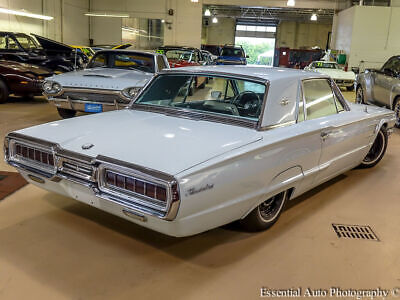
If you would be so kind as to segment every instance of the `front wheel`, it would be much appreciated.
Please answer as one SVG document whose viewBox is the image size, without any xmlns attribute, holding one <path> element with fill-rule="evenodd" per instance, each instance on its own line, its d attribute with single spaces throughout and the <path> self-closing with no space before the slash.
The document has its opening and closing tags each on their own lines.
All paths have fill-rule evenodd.
<svg viewBox="0 0 400 300">
<path fill-rule="evenodd" d="M 388 139 L 387 131 L 383 126 L 379 131 L 373 144 L 371 148 L 368 153 L 359 166 L 361 168 L 370 168 L 376 166 L 383 157 L 386 151 Z"/>
<path fill-rule="evenodd" d="M 363 90 L 361 86 L 357 87 L 356 93 L 356 97 L 355 102 L 359 104 L 365 104 L 364 94 Z"/>
<path fill-rule="evenodd" d="M 393 109 L 395 113 L 396 120 L 395 122 L 395 126 L 398 128 L 400 128 L 400 97 L 397 97 L 395 100 L 393 107 L 395 109 Z"/>
<path fill-rule="evenodd" d="M 258 206 L 252 211 L 243 219 L 240 222 L 243 228 L 247 229 L 249 231 L 260 231 L 265 230 L 272 226 L 278 219 L 283 209 L 285 203 L 288 197 L 287 191 L 284 191 L 270 198 Z"/>
<path fill-rule="evenodd" d="M 63 119 L 70 118 L 74 117 L 76 115 L 76 111 L 74 110 L 61 108 L 57 108 L 59 114 Z"/>
</svg>

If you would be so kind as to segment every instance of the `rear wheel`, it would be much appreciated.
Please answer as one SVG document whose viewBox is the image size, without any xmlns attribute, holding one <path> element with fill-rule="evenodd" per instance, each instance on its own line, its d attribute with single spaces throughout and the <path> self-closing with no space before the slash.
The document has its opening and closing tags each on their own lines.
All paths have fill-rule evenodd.
<svg viewBox="0 0 400 300">
<path fill-rule="evenodd" d="M 76 111 L 74 110 L 61 108 L 57 108 L 59 114 L 63 119 L 70 118 L 74 117 L 76 115 Z"/>
<path fill-rule="evenodd" d="M 398 128 L 400 128 L 400 97 L 397 97 L 394 102 L 393 109 L 395 113 L 396 119 L 395 126 Z"/>
<path fill-rule="evenodd" d="M 386 129 L 383 126 L 379 131 L 375 140 L 371 147 L 371 148 L 366 156 L 363 160 L 359 167 L 362 168 L 370 168 L 376 166 L 383 157 L 386 151 L 387 145 L 388 137 Z"/>
<path fill-rule="evenodd" d="M 246 229 L 250 231 L 259 231 L 267 229 L 273 225 L 278 219 L 282 211 L 286 201 L 288 197 L 288 192 L 284 191 L 270 198 L 258 206 L 252 211 L 246 217 L 240 221 L 241 225 Z"/>
<path fill-rule="evenodd" d="M 7 100 L 9 96 L 9 91 L 7 86 L 3 80 L 0 80 L 0 103 L 5 103 Z"/>
<path fill-rule="evenodd" d="M 363 90 L 361 86 L 358 86 L 356 92 L 356 98 L 355 102 L 359 104 L 365 104 L 364 94 Z"/>
</svg>

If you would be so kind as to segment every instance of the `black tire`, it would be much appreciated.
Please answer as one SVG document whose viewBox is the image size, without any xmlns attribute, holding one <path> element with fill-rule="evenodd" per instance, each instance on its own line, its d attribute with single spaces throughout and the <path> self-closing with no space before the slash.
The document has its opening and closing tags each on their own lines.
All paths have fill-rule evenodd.
<svg viewBox="0 0 400 300">
<path fill-rule="evenodd" d="M 361 104 L 365 104 L 364 92 L 362 87 L 360 86 L 358 86 L 356 92 L 356 96 L 355 103 Z"/>
<path fill-rule="evenodd" d="M 9 90 L 7 86 L 3 80 L 0 80 L 0 104 L 6 102 L 9 96 Z"/>
<path fill-rule="evenodd" d="M 387 131 L 383 126 L 379 131 L 375 140 L 368 153 L 359 166 L 359 168 L 371 168 L 378 164 L 379 162 L 383 157 L 386 151 L 387 147 L 388 138 Z"/>
<path fill-rule="evenodd" d="M 353 91 L 354 90 L 354 86 L 353 85 L 351 86 L 347 86 L 346 89 L 348 91 Z"/>
<path fill-rule="evenodd" d="M 400 97 L 397 97 L 394 101 L 393 105 L 393 109 L 395 113 L 396 118 L 395 127 L 400 128 Z"/>
<path fill-rule="evenodd" d="M 74 117 L 76 115 L 76 111 L 74 110 L 61 108 L 57 108 L 59 114 L 63 119 L 70 118 Z"/>
<path fill-rule="evenodd" d="M 244 219 L 240 220 L 241 226 L 245 229 L 252 232 L 265 230 L 271 227 L 279 218 L 282 212 L 287 199 L 289 194 L 286 190 L 270 198 L 258 206 L 245 217 Z"/>
</svg>

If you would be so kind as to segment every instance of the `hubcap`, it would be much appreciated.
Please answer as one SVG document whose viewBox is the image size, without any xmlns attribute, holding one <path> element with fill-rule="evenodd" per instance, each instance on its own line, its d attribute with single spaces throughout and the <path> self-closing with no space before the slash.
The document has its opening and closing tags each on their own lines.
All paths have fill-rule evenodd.
<svg viewBox="0 0 400 300">
<path fill-rule="evenodd" d="M 396 126 L 399 127 L 400 125 L 400 101 L 398 101 L 395 106 L 394 113 L 395 111 L 396 121 Z"/>
<path fill-rule="evenodd" d="M 372 164 L 376 162 L 382 154 L 385 144 L 385 137 L 381 130 L 379 132 L 370 150 L 365 158 L 364 157 L 363 163 L 366 164 Z"/>
<path fill-rule="evenodd" d="M 286 193 L 281 193 L 277 195 L 260 204 L 258 208 L 260 216 L 265 222 L 269 222 L 275 219 L 279 213 L 282 208 L 285 199 Z"/>
<path fill-rule="evenodd" d="M 356 103 L 360 104 L 364 103 L 363 95 L 363 91 L 362 88 L 358 88 L 357 90 L 356 97 Z"/>
</svg>

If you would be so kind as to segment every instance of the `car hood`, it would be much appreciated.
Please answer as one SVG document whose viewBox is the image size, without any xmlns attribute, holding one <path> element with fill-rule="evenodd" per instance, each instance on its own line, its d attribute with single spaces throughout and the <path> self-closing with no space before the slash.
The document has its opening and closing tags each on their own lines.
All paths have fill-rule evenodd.
<svg viewBox="0 0 400 300">
<path fill-rule="evenodd" d="M 48 69 L 35 65 L 11 61 L 0 61 L 0 65 L 4 67 L 14 69 L 12 70 L 19 71 L 25 73 L 32 73 L 38 75 L 47 75 L 52 74 L 52 71 Z"/>
<path fill-rule="evenodd" d="M 48 141 L 57 143 L 64 149 L 94 157 L 101 155 L 171 174 L 175 175 L 196 165 L 222 154 L 250 143 L 261 140 L 260 134 L 252 129 L 218 123 L 181 118 L 155 113 L 127 109 L 123 110 L 91 115 L 53 122 L 21 130 L 17 132 L 30 136 Z M 94 145 L 90 150 L 82 150 L 82 145 L 89 143 Z"/>
<path fill-rule="evenodd" d="M 114 68 L 100 68 L 93 68 L 77 71 L 69 72 L 53 76 L 48 80 L 53 80 L 59 83 L 64 87 L 91 88 L 113 90 L 121 90 L 128 87 L 143 87 L 155 74 L 134 70 L 130 70 Z"/>
<path fill-rule="evenodd" d="M 355 73 L 351 71 L 345 72 L 347 71 L 336 69 L 328 69 L 321 68 L 317 69 L 317 72 L 322 74 L 327 75 L 334 79 L 353 80 L 355 80 Z"/>
<path fill-rule="evenodd" d="M 59 52 L 70 53 L 73 51 L 73 48 L 67 45 L 50 39 L 34 34 L 32 34 L 37 40 L 45 51 L 55 52 Z"/>
</svg>

